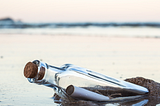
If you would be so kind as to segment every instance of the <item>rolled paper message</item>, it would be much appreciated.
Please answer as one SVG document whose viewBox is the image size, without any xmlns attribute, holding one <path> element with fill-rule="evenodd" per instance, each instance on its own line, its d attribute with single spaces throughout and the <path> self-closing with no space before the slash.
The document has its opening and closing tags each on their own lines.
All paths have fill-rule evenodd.
<svg viewBox="0 0 160 106">
<path fill-rule="evenodd" d="M 109 97 L 103 95 L 90 91 L 83 88 L 78 87 L 71 85 L 69 85 L 66 89 L 67 94 L 74 98 L 82 99 L 96 101 L 105 101 L 109 100 Z"/>
</svg>

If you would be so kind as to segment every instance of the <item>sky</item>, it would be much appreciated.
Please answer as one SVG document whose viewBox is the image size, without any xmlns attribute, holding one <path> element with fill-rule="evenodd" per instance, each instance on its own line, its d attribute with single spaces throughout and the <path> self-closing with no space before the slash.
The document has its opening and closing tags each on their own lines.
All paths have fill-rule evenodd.
<svg viewBox="0 0 160 106">
<path fill-rule="evenodd" d="M 9 17 L 10 17 L 16 20 L 20 20 L 24 22 L 160 22 L 160 0 L 0 0 L 0 18 Z"/>
</svg>

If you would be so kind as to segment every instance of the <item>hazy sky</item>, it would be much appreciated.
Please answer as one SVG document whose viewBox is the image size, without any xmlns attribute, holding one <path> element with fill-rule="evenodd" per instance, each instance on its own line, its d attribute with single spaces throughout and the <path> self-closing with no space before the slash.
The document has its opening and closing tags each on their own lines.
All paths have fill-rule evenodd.
<svg viewBox="0 0 160 106">
<path fill-rule="evenodd" d="M 0 0 L 0 18 L 7 17 L 11 17 L 16 20 L 19 19 L 26 22 L 94 22 L 92 21 L 101 22 L 119 22 L 138 21 L 142 22 L 151 21 L 159 21 L 160 23 L 160 0 Z"/>
</svg>

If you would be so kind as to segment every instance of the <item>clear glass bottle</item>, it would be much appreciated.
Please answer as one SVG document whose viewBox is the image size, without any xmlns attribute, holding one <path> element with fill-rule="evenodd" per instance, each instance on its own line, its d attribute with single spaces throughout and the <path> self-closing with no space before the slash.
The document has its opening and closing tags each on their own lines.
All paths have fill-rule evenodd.
<svg viewBox="0 0 160 106">
<path fill-rule="evenodd" d="M 88 87 L 103 86 L 107 86 L 121 88 L 129 91 L 135 93 L 139 94 L 143 94 L 148 93 L 148 89 L 144 88 L 145 87 L 140 86 L 124 81 L 113 78 L 96 72 L 91 71 L 87 69 L 70 64 L 66 64 L 60 67 L 57 67 L 49 65 L 41 61 L 37 60 L 36 60 L 32 62 L 32 63 L 36 64 L 38 68 L 38 71 L 36 75 L 29 78 L 28 76 L 28 81 L 32 83 L 42 84 L 51 87 L 60 87 L 65 89 L 67 86 L 72 85 L 79 87 Z M 28 71 L 27 69 L 26 71 Z"/>
</svg>

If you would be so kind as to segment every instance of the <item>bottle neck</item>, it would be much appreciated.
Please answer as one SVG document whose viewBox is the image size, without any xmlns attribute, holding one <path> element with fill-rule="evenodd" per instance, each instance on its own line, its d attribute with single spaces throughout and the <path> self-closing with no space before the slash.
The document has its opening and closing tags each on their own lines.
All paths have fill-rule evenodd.
<svg viewBox="0 0 160 106">
<path fill-rule="evenodd" d="M 43 84 L 43 85 L 52 84 L 57 85 L 56 76 L 57 74 L 63 72 L 64 70 L 65 69 L 61 68 L 49 65 L 45 63 L 38 60 L 36 60 L 32 62 L 38 66 L 38 72 L 36 76 L 37 77 L 32 78 L 28 78 L 28 81 L 32 83 Z"/>
<path fill-rule="evenodd" d="M 51 84 L 57 85 L 58 81 L 57 83 L 57 77 L 56 79 L 57 74 L 58 74 L 64 71 L 65 70 L 63 70 L 60 68 L 49 65 L 48 64 L 48 68 L 47 69 L 44 77 L 43 80 L 44 81 Z"/>
</svg>

